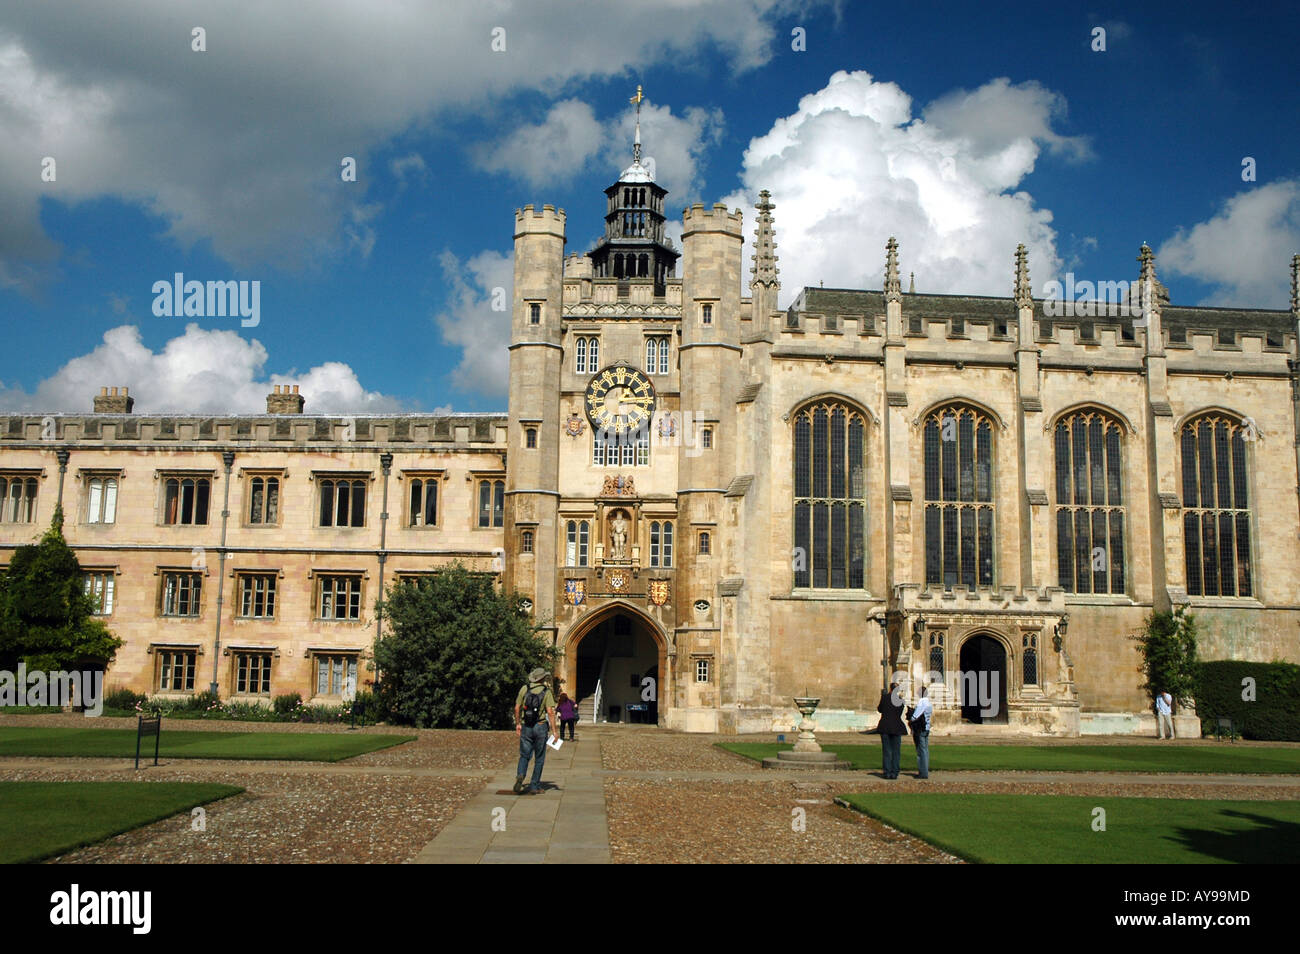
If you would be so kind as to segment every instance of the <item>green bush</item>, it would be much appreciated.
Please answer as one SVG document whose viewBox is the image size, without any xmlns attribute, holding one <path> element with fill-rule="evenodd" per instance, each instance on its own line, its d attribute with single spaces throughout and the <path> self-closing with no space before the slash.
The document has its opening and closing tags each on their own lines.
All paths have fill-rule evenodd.
<svg viewBox="0 0 1300 954">
<path fill-rule="evenodd" d="M 105 694 L 103 704 L 106 709 L 127 710 L 134 710 L 138 704 L 143 704 L 147 702 L 147 696 L 140 694 L 128 689 L 120 687 L 109 691 Z"/>
<path fill-rule="evenodd" d="M 456 564 L 416 583 L 394 583 L 381 604 L 386 631 L 376 645 L 375 662 L 383 677 L 379 689 L 383 705 L 393 722 L 421 727 L 487 729 L 511 728 L 514 696 L 533 668 L 550 669 L 554 650 L 534 632 L 533 621 L 519 594 L 497 593 L 491 575 L 472 573 L 460 564 Z"/>
<path fill-rule="evenodd" d="M 1196 703 L 1204 734 L 1213 735 L 1219 717 L 1232 718 L 1242 736 L 1247 739 L 1277 741 L 1300 741 L 1300 665 L 1282 662 L 1206 661 L 1197 666 Z M 1244 680 L 1254 679 L 1253 700 L 1249 697 Z"/>
<path fill-rule="evenodd" d="M 275 714 L 283 716 L 289 715 L 296 708 L 302 706 L 302 698 L 300 693 L 294 691 L 294 693 L 277 696 L 273 702 L 273 707 Z"/>
</svg>

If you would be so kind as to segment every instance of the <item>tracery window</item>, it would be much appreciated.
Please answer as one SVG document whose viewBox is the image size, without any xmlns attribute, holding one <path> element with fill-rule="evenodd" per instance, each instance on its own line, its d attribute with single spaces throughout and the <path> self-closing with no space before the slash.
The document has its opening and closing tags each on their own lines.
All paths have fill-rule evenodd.
<svg viewBox="0 0 1300 954">
<path fill-rule="evenodd" d="M 926 584 L 978 586 L 993 586 L 994 574 L 994 510 L 992 480 L 992 422 L 984 413 L 965 405 L 951 405 L 935 409 L 924 423 L 925 544 Z"/>
<path fill-rule="evenodd" d="M 1203 596 L 1249 597 L 1253 595 L 1251 540 L 1252 516 L 1248 491 L 1247 441 L 1255 438 L 1254 426 L 1222 414 L 1209 414 L 1186 423 L 1181 430 L 1181 449 L 1187 594 Z"/>
<path fill-rule="evenodd" d="M 860 411 L 840 402 L 826 401 L 807 405 L 794 415 L 794 586 L 799 587 L 826 588 L 863 588 L 865 584 L 865 418 Z"/>
<path fill-rule="evenodd" d="M 1122 431 L 1118 422 L 1097 410 L 1080 410 L 1057 421 L 1054 438 L 1055 456 L 1058 583 L 1067 593 L 1125 593 L 1124 530 L 1126 511 L 1122 485 Z"/>
<path fill-rule="evenodd" d="M 1022 639 L 1023 685 L 1038 685 L 1038 658 L 1037 635 L 1025 634 Z"/>
</svg>

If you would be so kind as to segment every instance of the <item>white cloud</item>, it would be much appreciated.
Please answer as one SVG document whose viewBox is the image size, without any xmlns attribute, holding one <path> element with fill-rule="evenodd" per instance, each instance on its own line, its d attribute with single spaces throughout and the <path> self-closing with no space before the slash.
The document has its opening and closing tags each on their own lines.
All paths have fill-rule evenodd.
<svg viewBox="0 0 1300 954">
<path fill-rule="evenodd" d="M 877 81 L 867 72 L 839 72 L 820 91 L 801 98 L 797 112 L 777 120 L 768 133 L 752 140 L 745 153 L 741 178 L 745 188 L 724 198 L 725 205 L 745 209 L 747 238 L 746 265 L 752 252 L 753 205 L 761 188 L 772 192 L 782 283 L 781 306 L 787 305 L 803 286 L 881 288 L 887 237 L 899 238 L 902 281 L 914 270 L 918 292 L 1011 295 L 1015 246 L 1025 243 L 1036 288 L 1061 269 L 1050 210 L 1041 209 L 1021 186 L 1044 147 L 1073 160 L 1088 155 L 1086 141 L 1061 135 L 1051 125 L 1065 107 L 1060 97 L 1035 83 L 1014 84 L 999 78 L 973 91 L 955 91 L 935 101 L 916 119 L 910 97 L 894 83 Z"/>
<path fill-rule="evenodd" d="M 0 388 L 0 407 L 12 411 L 77 413 L 90 411 L 93 397 L 102 386 L 127 386 L 136 401 L 136 413 L 250 414 L 266 412 L 265 398 L 275 384 L 297 384 L 305 398 L 307 414 L 379 413 L 403 409 L 398 399 L 364 389 L 348 364 L 328 361 L 303 373 L 290 372 L 262 377 L 268 353 L 261 343 L 227 330 L 207 330 L 190 323 L 182 334 L 168 341 L 157 354 L 143 343 L 138 327 L 125 325 L 106 331 L 102 343 L 90 352 L 70 360 L 29 395 L 17 388 Z"/>
<path fill-rule="evenodd" d="M 440 255 L 440 263 L 448 288 L 448 308 L 434 317 L 444 343 L 462 349 L 462 358 L 451 373 L 452 382 L 459 389 L 478 393 L 494 399 L 504 399 L 508 391 L 510 326 L 513 283 L 513 255 L 486 250 L 463 262 L 449 250 Z M 495 289 L 499 289 L 506 308 L 496 312 L 492 307 Z"/>
<path fill-rule="evenodd" d="M 0 285 L 32 290 L 48 278 L 60 251 L 42 229 L 38 204 L 46 196 L 72 203 L 109 196 L 136 203 L 162 220 L 167 235 L 183 247 L 209 239 L 216 254 L 238 267 L 311 265 L 368 240 L 348 233 L 350 210 L 365 202 L 368 157 L 396 136 L 447 115 L 485 115 L 501 98 L 529 90 L 553 97 L 571 83 L 626 74 L 630 68 L 718 52 L 737 73 L 761 65 L 772 55 L 775 17 L 789 5 L 787 0 L 672 0 L 670 30 L 648 29 L 640 4 L 543 4 L 522 0 L 457 5 L 454 11 L 414 2 L 238 0 L 203 7 L 207 52 L 190 49 L 194 10 L 170 0 L 128 0 L 109 6 L 95 0 L 67 0 L 57 4 L 8 4 L 0 7 L 0 206 Z M 358 159 L 359 181 L 340 181 L 340 159 Z M 57 159 L 57 182 L 41 182 L 40 163 L 46 155 Z M 506 51 L 491 51 L 493 29 L 505 27 Z"/>
<path fill-rule="evenodd" d="M 541 123 L 521 125 L 495 142 L 476 149 L 477 164 L 486 171 L 505 173 L 536 187 L 566 182 L 580 175 L 595 174 L 609 184 L 633 159 L 635 110 L 630 107 L 602 123 L 589 104 L 571 98 L 555 104 Z M 645 103 L 641 111 L 643 162 L 651 168 L 657 182 L 669 190 L 673 202 L 685 204 L 698 197 L 700 169 L 709 150 L 720 141 L 724 125 L 722 110 L 691 107 L 676 116 L 670 107 Z"/>
<path fill-rule="evenodd" d="M 533 186 L 549 185 L 567 180 L 578 174 L 601 147 L 605 134 L 590 105 L 577 99 L 567 99 L 553 105 L 541 123 L 521 125 L 495 143 L 481 145 L 475 150 L 477 163 L 485 171 L 506 173 Z"/>
<path fill-rule="evenodd" d="M 1258 186 L 1228 199 L 1218 214 L 1187 229 L 1179 229 L 1157 252 L 1157 272 L 1187 276 L 1219 287 L 1200 304 L 1279 308 L 1288 307 L 1289 265 L 1292 255 L 1300 251 L 1300 179 L 1289 179 Z"/>
<path fill-rule="evenodd" d="M 390 172 L 397 181 L 399 190 L 405 189 L 410 180 L 427 181 L 429 175 L 427 164 L 421 155 L 414 152 L 393 160 L 389 164 Z"/>
</svg>

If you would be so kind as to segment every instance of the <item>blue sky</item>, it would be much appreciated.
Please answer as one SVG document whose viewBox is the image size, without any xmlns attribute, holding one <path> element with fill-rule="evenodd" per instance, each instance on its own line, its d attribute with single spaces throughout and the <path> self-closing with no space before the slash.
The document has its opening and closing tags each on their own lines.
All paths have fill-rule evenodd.
<svg viewBox="0 0 1300 954">
<path fill-rule="evenodd" d="M 504 410 L 507 320 L 488 306 L 492 287 L 510 285 L 512 212 L 526 203 L 552 203 L 568 210 L 568 251 L 586 251 L 600 232 L 604 189 L 630 161 L 632 92 L 645 87 L 644 142 L 675 219 L 694 200 L 743 207 L 749 236 L 758 189 L 772 190 L 785 306 L 804 284 L 879 288 L 887 236 L 898 235 L 903 272 L 915 271 L 918 291 L 1009 295 L 1015 244 L 1027 243 L 1035 291 L 1067 272 L 1091 281 L 1132 279 L 1141 242 L 1156 248 L 1157 268 L 1175 303 L 1287 308 L 1290 256 L 1300 250 L 1300 136 L 1293 118 L 1300 15 L 1287 3 L 1258 3 L 1226 13 L 1220 4 L 783 3 L 778 0 L 674 0 L 670 3 L 499 3 L 241 2 L 177 5 L 161 0 L 0 5 L 0 255 L 0 410 L 84 412 L 101 385 L 130 385 L 139 411 L 259 412 L 273 383 L 299 383 L 311 411 Z M 155 317 L 152 286 L 179 271 L 188 279 L 260 281 L 260 319 Z M 341 181 L 342 157 L 357 159 L 356 182 Z M 45 159 L 55 159 L 55 181 L 42 181 Z M 193 28 L 203 27 L 205 51 L 194 50 Z"/>
</svg>

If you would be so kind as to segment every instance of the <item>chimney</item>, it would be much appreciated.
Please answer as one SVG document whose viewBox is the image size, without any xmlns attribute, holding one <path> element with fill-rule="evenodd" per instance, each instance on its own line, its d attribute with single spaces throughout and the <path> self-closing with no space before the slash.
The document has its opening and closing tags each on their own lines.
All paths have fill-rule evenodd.
<svg viewBox="0 0 1300 954">
<path fill-rule="evenodd" d="M 302 414 L 304 410 L 304 399 L 299 393 L 299 385 L 273 385 L 273 392 L 267 396 L 267 414 Z"/>
<path fill-rule="evenodd" d="M 128 387 L 101 387 L 100 394 L 93 397 L 93 413 L 118 414 L 129 414 L 133 412 L 134 400 L 128 393 Z"/>
</svg>

